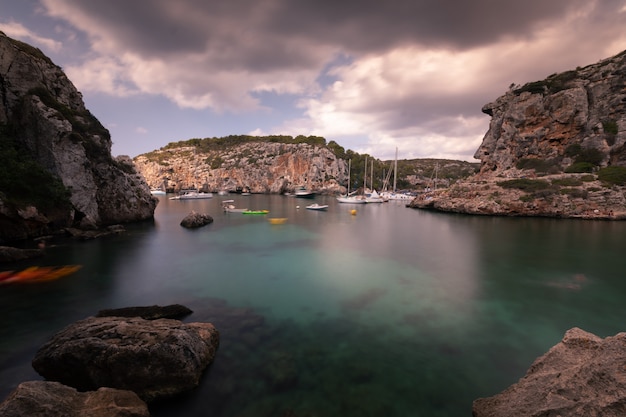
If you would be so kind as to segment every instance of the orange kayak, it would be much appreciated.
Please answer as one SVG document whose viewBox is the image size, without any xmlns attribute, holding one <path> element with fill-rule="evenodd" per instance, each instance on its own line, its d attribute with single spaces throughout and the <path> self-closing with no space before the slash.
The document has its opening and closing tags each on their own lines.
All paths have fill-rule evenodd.
<svg viewBox="0 0 626 417">
<path fill-rule="evenodd" d="M 38 282 L 54 280 L 73 273 L 80 269 L 81 265 L 65 265 L 67 266 L 53 267 L 43 267 L 33 266 L 17 272 L 11 271 L 0 273 L 0 283 L 23 282 Z"/>
</svg>

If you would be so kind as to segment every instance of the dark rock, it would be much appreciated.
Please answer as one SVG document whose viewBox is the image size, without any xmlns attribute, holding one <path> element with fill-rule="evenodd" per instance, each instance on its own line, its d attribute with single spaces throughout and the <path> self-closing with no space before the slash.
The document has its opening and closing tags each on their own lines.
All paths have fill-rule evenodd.
<svg viewBox="0 0 626 417">
<path fill-rule="evenodd" d="M 175 319 L 180 319 L 194 313 L 190 309 L 179 304 L 173 304 L 175 305 L 161 306 L 146 306 L 130 307 L 115 309 L 108 309 L 102 310 L 97 313 L 96 317 L 110 317 L 114 316 L 121 317 L 139 317 L 148 320 L 153 320 L 162 318 Z"/>
<path fill-rule="evenodd" d="M 66 228 L 65 231 L 69 236 L 75 239 L 82 240 L 88 240 L 95 239 L 112 235 L 120 234 L 125 232 L 125 228 L 120 225 L 115 225 L 100 229 L 87 229 L 89 230 L 74 228 Z"/>
<path fill-rule="evenodd" d="M 75 323 L 60 331 L 39 349 L 33 361 L 33 368 L 46 379 L 60 382 L 82 391 L 93 390 L 104 386 L 133 391 L 146 401 L 169 397 L 197 386 L 204 371 L 213 360 L 219 344 L 219 333 L 211 323 L 185 323 L 169 319 L 146 320 L 135 317 L 91 317 Z"/>
<path fill-rule="evenodd" d="M 577 328 L 567 330 L 563 340 L 534 362 L 525 376 L 516 383 L 501 393 L 489 398 L 480 398 L 473 402 L 473 417 L 525 417 L 529 416 L 592 417 L 624 417 L 626 413 L 626 333 L 622 333 L 603 339 Z"/>
<path fill-rule="evenodd" d="M 180 225 L 186 228 L 196 228 L 204 226 L 213 222 L 213 218 L 207 214 L 203 214 L 192 211 L 181 221 Z"/>
<path fill-rule="evenodd" d="M 4 417 L 81 417 L 85 416 L 94 417 L 149 417 L 149 412 L 146 404 L 134 392 L 109 388 L 101 388 L 96 391 L 86 392 L 79 392 L 73 388 L 61 384 L 57 382 L 35 381 L 21 383 L 0 405 L 0 415 Z"/>
<path fill-rule="evenodd" d="M 12 247 L 4 246 L 0 246 L 0 262 L 11 262 L 43 256 L 44 252 L 40 249 L 21 249 Z"/>
</svg>

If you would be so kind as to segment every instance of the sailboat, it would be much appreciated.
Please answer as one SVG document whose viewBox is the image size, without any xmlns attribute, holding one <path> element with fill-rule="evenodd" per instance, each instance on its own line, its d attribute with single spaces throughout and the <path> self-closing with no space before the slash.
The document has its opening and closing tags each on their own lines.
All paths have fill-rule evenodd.
<svg viewBox="0 0 626 417">
<path fill-rule="evenodd" d="M 403 193 L 399 193 L 396 191 L 397 173 L 398 169 L 397 168 L 398 150 L 396 147 L 396 151 L 393 170 L 394 177 L 393 180 L 393 190 L 390 192 L 386 190 L 387 185 L 389 180 L 389 175 L 385 180 L 385 190 L 381 194 L 382 197 L 388 200 L 412 200 L 414 197 L 408 194 Z"/>
<path fill-rule="evenodd" d="M 371 164 L 371 172 L 370 179 L 372 192 L 368 195 L 367 194 L 366 199 L 367 203 L 382 203 L 386 201 L 374 188 L 373 183 L 373 168 L 374 162 L 372 159 Z"/>
<path fill-rule="evenodd" d="M 349 160 L 348 171 L 348 182 L 346 190 L 346 195 L 337 197 L 337 201 L 340 203 L 357 204 L 364 204 L 367 202 L 363 196 L 355 196 L 350 194 L 350 180 L 351 164 L 351 160 Z"/>
</svg>

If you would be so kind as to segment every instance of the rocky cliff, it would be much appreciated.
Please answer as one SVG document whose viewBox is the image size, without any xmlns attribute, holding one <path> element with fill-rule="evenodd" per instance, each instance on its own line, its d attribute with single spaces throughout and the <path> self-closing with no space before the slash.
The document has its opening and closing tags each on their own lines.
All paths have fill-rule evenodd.
<svg viewBox="0 0 626 417">
<path fill-rule="evenodd" d="M 133 161 L 151 187 L 157 188 L 164 185 L 170 192 L 188 188 L 196 188 L 214 192 L 222 190 L 233 191 L 246 188 L 255 193 L 274 193 L 293 192 L 298 186 L 305 186 L 319 193 L 335 193 L 344 192 L 347 181 L 347 163 L 339 158 L 323 143 L 289 143 L 288 137 L 276 143 L 264 138 L 247 137 L 246 140 L 234 141 L 226 146 L 220 143 L 229 138 L 198 140 L 195 146 L 183 146 L 176 144 L 136 157 Z"/>
<path fill-rule="evenodd" d="M 616 56 L 585 67 L 550 76 L 544 80 L 528 83 L 523 86 L 512 85 L 509 90 L 495 101 L 484 106 L 482 111 L 492 117 L 489 129 L 475 155 L 481 162 L 480 173 L 466 181 L 436 195 L 425 196 L 413 202 L 411 206 L 465 213 L 596 218 L 626 218 L 626 51 Z"/>
<path fill-rule="evenodd" d="M 28 238 L 69 226 L 91 228 L 152 218 L 156 205 L 143 178 L 137 173 L 130 159 L 126 157 L 113 159 L 111 155 L 111 141 L 109 133 L 85 107 L 82 96 L 60 68 L 36 48 L 10 38 L 0 32 L 0 166 L 0 242 Z"/>
</svg>

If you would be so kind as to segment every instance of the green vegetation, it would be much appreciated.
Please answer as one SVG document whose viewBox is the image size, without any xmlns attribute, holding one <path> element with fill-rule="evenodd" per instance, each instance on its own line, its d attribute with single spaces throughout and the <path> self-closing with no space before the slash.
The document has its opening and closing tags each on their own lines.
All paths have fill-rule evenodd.
<svg viewBox="0 0 626 417">
<path fill-rule="evenodd" d="M 521 158 L 516 164 L 516 168 L 521 169 L 532 169 L 536 171 L 534 172 L 541 173 L 546 173 L 550 171 L 554 168 L 555 164 L 553 161 L 536 158 Z"/>
<path fill-rule="evenodd" d="M 518 178 L 520 179 L 515 179 L 497 182 L 500 187 L 510 189 L 518 189 L 528 193 L 531 193 L 539 191 L 548 189 L 550 186 L 550 182 L 543 180 L 530 179 L 524 178 Z"/>
<path fill-rule="evenodd" d="M 602 122 L 603 129 L 606 134 L 613 135 L 617 135 L 618 131 L 618 126 L 616 121 L 614 120 L 606 120 Z"/>
<path fill-rule="evenodd" d="M 326 139 L 316 136 L 310 136 L 306 137 L 301 135 L 296 137 L 285 135 L 260 136 L 240 135 L 229 135 L 229 136 L 217 138 L 216 137 L 201 139 L 197 138 L 176 142 L 170 143 L 160 150 L 171 150 L 183 147 L 195 147 L 198 152 L 205 153 L 212 151 L 219 151 L 246 143 L 273 143 L 296 144 L 305 143 L 314 146 L 326 146 Z"/>
<path fill-rule="evenodd" d="M 572 87 L 571 81 L 577 78 L 578 73 L 575 69 L 571 71 L 567 71 L 559 74 L 552 74 L 547 79 L 528 83 L 518 89 L 514 90 L 515 95 L 519 95 L 524 92 L 529 92 L 532 94 L 553 94 Z"/>
<path fill-rule="evenodd" d="M 7 126 L 0 126 L 0 191 L 5 201 L 18 207 L 24 207 L 28 205 L 34 205 L 41 210 L 61 209 L 65 207 L 70 208 L 70 193 L 64 186 L 59 179 L 43 169 L 30 155 L 29 151 L 21 146 L 14 138 L 13 130 Z"/>
<path fill-rule="evenodd" d="M 626 167 L 616 166 L 608 166 L 598 171 L 598 179 L 604 183 L 608 185 L 615 185 L 622 186 L 626 185 Z"/>
<path fill-rule="evenodd" d="M 581 179 L 574 177 L 566 177 L 564 178 L 554 179 L 551 181 L 552 185 L 562 186 L 567 187 L 571 187 L 580 186 L 584 183 Z"/>
<path fill-rule="evenodd" d="M 586 162 L 578 162 L 571 165 L 564 170 L 565 173 L 589 173 L 593 172 L 594 166 L 593 164 Z"/>
<path fill-rule="evenodd" d="M 102 144 L 110 141 L 110 133 L 99 121 L 96 117 L 91 114 L 88 110 L 80 111 L 75 111 L 58 102 L 46 88 L 42 87 L 30 89 L 28 94 L 38 96 L 45 105 L 58 111 L 72 126 L 72 132 L 70 137 L 74 142 L 82 144 L 85 149 L 87 156 L 94 161 L 108 161 L 111 159 L 110 152 L 107 146 Z M 102 138 L 101 142 L 97 142 L 90 138 L 91 135 L 96 135 Z M 23 98 L 26 99 L 28 95 Z"/>
<path fill-rule="evenodd" d="M 564 155 L 571 158 L 574 158 L 574 163 L 565 169 L 565 173 L 590 173 L 597 167 L 598 167 L 604 158 L 604 154 L 599 150 L 595 148 L 584 148 L 579 144 L 572 144 L 566 148 Z"/>
</svg>

